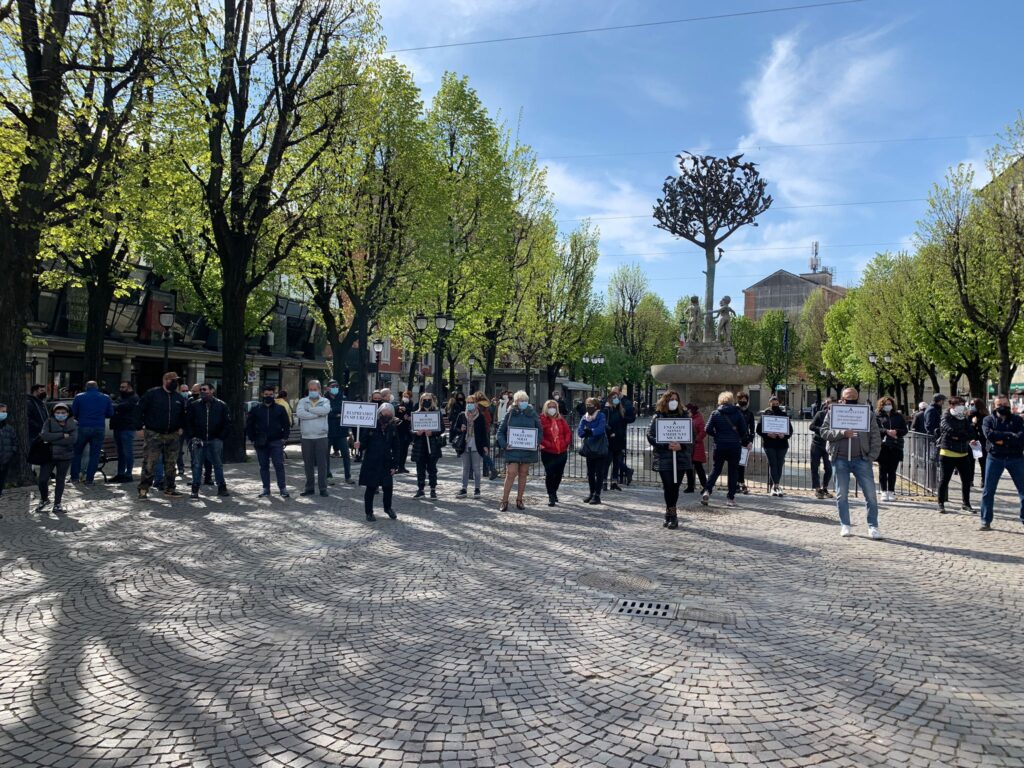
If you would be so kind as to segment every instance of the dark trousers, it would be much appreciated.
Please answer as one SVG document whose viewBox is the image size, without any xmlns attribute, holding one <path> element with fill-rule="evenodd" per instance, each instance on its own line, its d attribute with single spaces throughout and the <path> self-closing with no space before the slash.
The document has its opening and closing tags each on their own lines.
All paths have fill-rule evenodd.
<svg viewBox="0 0 1024 768">
<path fill-rule="evenodd" d="M 602 456 L 587 456 L 586 459 L 588 483 L 590 492 L 592 496 L 600 497 L 603 483 L 606 475 L 608 460 L 607 454 Z"/>
<path fill-rule="evenodd" d="M 884 492 L 894 492 L 897 475 L 897 469 L 902 459 L 902 453 L 897 448 L 883 445 L 877 461 L 879 468 L 879 480 L 880 490 Z"/>
<path fill-rule="evenodd" d="M 134 468 L 134 459 L 133 455 L 135 434 L 135 430 L 114 430 L 115 443 L 117 448 L 117 475 L 121 477 L 130 479 Z"/>
<path fill-rule="evenodd" d="M 812 484 L 815 489 L 827 489 L 832 478 L 832 466 L 827 447 L 812 442 L 810 451 Z M 824 463 L 824 477 L 823 482 L 819 485 L 819 463 Z"/>
<path fill-rule="evenodd" d="M 545 452 L 541 451 L 541 460 L 545 470 L 545 483 L 547 492 L 550 498 L 556 495 L 561 483 L 566 465 L 568 454 L 564 453 L 558 454 Z"/>
<path fill-rule="evenodd" d="M 772 486 L 778 486 L 782 484 L 784 461 L 788 450 L 788 446 L 778 446 L 765 444 L 764 448 L 769 468 L 769 484 Z"/>
<path fill-rule="evenodd" d="M 329 438 L 329 446 L 332 452 L 340 452 L 343 466 L 345 481 L 351 480 L 351 456 L 348 445 L 348 435 L 346 434 Z M 333 477 L 333 474 L 329 467 L 328 477 Z M 329 454 L 329 464 L 331 456 Z"/>
<path fill-rule="evenodd" d="M 401 432 L 399 436 L 400 442 L 399 469 L 403 471 L 406 470 L 406 466 L 408 459 L 408 455 L 411 442 L 411 437 Z"/>
<path fill-rule="evenodd" d="M 664 496 L 666 507 L 675 507 L 678 501 L 682 479 L 682 473 L 678 473 L 674 481 L 672 470 L 659 470 L 663 488 Z"/>
<path fill-rule="evenodd" d="M 2 494 L 6 484 L 6 480 L 8 472 L 8 468 L 13 464 L 13 460 L 6 462 L 0 462 L 0 494 Z"/>
<path fill-rule="evenodd" d="M 284 462 L 284 440 L 275 440 L 267 443 L 263 446 L 256 447 L 256 452 L 263 489 L 269 492 L 270 486 L 270 463 L 273 462 L 277 483 L 280 491 L 284 492 L 286 488 L 286 480 Z"/>
<path fill-rule="evenodd" d="M 428 478 L 431 489 L 437 486 L 437 459 L 431 455 L 420 455 L 416 463 L 418 488 L 422 490 L 425 486 Z"/>
<path fill-rule="evenodd" d="M 983 456 L 978 460 L 980 471 L 980 485 L 983 490 L 984 487 L 985 477 L 987 461 L 987 451 L 983 451 Z"/>
<path fill-rule="evenodd" d="M 373 514 L 373 501 L 378 487 L 382 488 L 383 492 L 383 507 L 386 512 L 392 509 L 393 488 L 394 488 L 392 477 L 388 477 L 381 486 L 373 485 L 366 486 L 364 494 L 364 510 L 366 515 L 369 516 Z"/>
<path fill-rule="evenodd" d="M 938 502 L 943 505 L 948 499 L 948 488 L 954 469 L 959 473 L 961 482 L 962 500 L 964 505 L 970 505 L 970 493 L 974 470 L 974 460 L 972 454 L 968 453 L 965 457 L 950 457 L 940 455 L 939 472 Z"/>
<path fill-rule="evenodd" d="M 693 491 L 695 486 L 695 479 L 699 480 L 701 489 L 707 486 L 707 478 L 703 462 L 694 462 L 691 469 L 686 470 L 687 488 L 688 491 Z"/>
<path fill-rule="evenodd" d="M 610 478 L 612 482 L 620 483 L 625 481 L 630 471 L 626 463 L 626 446 L 623 444 L 616 444 L 609 447 L 609 454 L 606 466 L 606 478 L 610 473 Z"/>
<path fill-rule="evenodd" d="M 54 503 L 59 506 L 64 490 L 68 472 L 71 464 L 71 460 L 58 460 L 42 464 L 39 469 L 38 482 L 39 493 L 42 501 L 48 500 L 49 496 L 48 488 L 51 471 L 55 472 L 55 486 Z"/>
<path fill-rule="evenodd" d="M 727 499 L 734 499 L 738 489 L 739 479 L 739 472 L 742 468 L 739 464 L 741 450 L 739 446 L 728 448 L 720 448 L 716 446 L 713 452 L 713 468 L 705 489 L 709 494 L 713 492 L 715 484 L 722 472 L 724 464 L 728 463 L 727 478 Z"/>
</svg>

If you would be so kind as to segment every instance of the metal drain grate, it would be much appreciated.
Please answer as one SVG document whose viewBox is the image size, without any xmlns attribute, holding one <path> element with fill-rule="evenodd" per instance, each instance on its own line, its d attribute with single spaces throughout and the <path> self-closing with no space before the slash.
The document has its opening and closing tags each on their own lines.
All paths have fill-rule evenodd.
<svg viewBox="0 0 1024 768">
<path fill-rule="evenodd" d="M 678 613 L 678 619 L 686 621 L 692 621 L 705 623 L 722 624 L 735 624 L 736 618 L 734 614 L 724 611 L 704 608 L 684 606 Z"/>
<path fill-rule="evenodd" d="M 657 585 L 651 580 L 641 575 L 622 571 L 594 571 L 581 574 L 576 580 L 578 584 L 603 591 L 625 593 L 641 593 L 652 589 Z"/>
<path fill-rule="evenodd" d="M 647 600 L 621 599 L 614 604 L 613 610 L 614 614 L 643 618 L 673 619 L 677 616 L 678 605 L 674 603 Z"/>
</svg>

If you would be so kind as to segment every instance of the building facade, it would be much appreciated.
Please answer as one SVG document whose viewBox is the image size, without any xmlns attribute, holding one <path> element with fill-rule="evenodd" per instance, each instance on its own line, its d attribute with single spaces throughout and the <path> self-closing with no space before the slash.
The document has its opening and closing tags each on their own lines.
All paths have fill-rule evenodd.
<svg viewBox="0 0 1024 768">
<path fill-rule="evenodd" d="M 831 306 L 847 293 L 844 287 L 833 285 L 833 274 L 827 271 L 812 272 L 798 275 L 780 269 L 744 290 L 744 318 L 757 321 L 768 311 L 781 310 L 794 319 L 799 315 L 807 299 L 816 289 L 821 288 L 825 291 L 827 305 Z"/>
</svg>

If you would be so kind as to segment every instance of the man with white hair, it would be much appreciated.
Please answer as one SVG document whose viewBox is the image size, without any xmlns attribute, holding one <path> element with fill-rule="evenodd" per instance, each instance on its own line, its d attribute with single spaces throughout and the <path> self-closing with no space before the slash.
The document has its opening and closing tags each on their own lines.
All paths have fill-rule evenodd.
<svg viewBox="0 0 1024 768">
<path fill-rule="evenodd" d="M 923 401 L 918 404 L 918 410 L 914 415 L 911 424 L 911 432 L 925 432 L 925 413 L 928 406 L 926 402 Z"/>
<path fill-rule="evenodd" d="M 328 497 L 327 483 L 329 443 L 328 439 L 331 408 L 330 402 L 326 398 L 321 396 L 319 380 L 312 379 L 307 382 L 308 395 L 298 402 L 295 414 L 300 423 L 301 435 L 301 449 L 305 473 L 305 488 L 301 495 L 310 496 L 314 494 L 314 467 L 316 471 L 316 480 L 322 497 Z"/>
<path fill-rule="evenodd" d="M 849 511 L 850 474 L 855 477 L 865 500 L 870 538 L 882 539 L 878 524 L 878 505 L 873 472 L 873 465 L 881 451 L 882 443 L 881 433 L 873 413 L 869 415 L 869 428 L 865 431 L 842 430 L 831 428 L 831 416 L 835 411 L 834 407 L 830 412 L 828 423 L 822 434 L 829 444 L 835 475 L 837 506 L 841 524 L 841 537 L 851 536 L 851 523 Z M 842 391 L 842 402 L 847 405 L 858 405 L 859 392 L 851 386 Z"/>
</svg>

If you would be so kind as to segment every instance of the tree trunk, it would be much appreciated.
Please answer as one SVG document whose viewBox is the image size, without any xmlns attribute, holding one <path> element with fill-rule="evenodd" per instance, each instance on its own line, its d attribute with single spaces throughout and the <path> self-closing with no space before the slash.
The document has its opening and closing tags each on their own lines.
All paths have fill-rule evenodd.
<svg viewBox="0 0 1024 768">
<path fill-rule="evenodd" d="M 939 382 L 937 374 L 937 370 L 933 367 L 928 370 L 928 375 L 930 379 L 935 393 L 941 392 L 941 386 Z"/>
<path fill-rule="evenodd" d="M 971 366 L 966 370 L 966 374 L 969 384 L 971 395 L 975 397 L 987 398 L 987 371 L 982 370 L 981 366 L 976 364 Z"/>
<path fill-rule="evenodd" d="M 553 363 L 549 363 L 546 367 L 546 376 L 548 388 L 548 396 L 552 398 L 558 383 L 556 381 L 558 371 L 561 366 L 561 364 L 557 362 Z"/>
<path fill-rule="evenodd" d="M 364 311 L 356 311 L 356 324 L 358 328 L 358 336 L 359 350 L 357 371 L 358 377 L 357 397 L 365 401 L 370 401 L 368 386 L 368 356 L 369 342 L 368 321 Z"/>
<path fill-rule="evenodd" d="M 909 413 L 916 409 L 916 404 L 922 401 L 924 396 L 924 379 L 912 379 L 911 383 L 914 391 L 914 409 L 909 408 L 909 402 L 907 412 Z"/>
<path fill-rule="evenodd" d="M 715 253 L 715 245 L 712 241 L 705 245 L 706 269 L 706 281 L 705 304 L 704 342 L 711 342 L 715 340 L 713 316 L 712 312 L 714 308 L 714 284 L 716 264 Z"/>
<path fill-rule="evenodd" d="M 1008 395 L 1010 391 L 1014 367 L 1011 357 L 1009 337 L 1005 335 L 1001 335 L 997 340 L 1000 361 L 999 370 L 999 381 L 998 394 Z"/>
<path fill-rule="evenodd" d="M 413 341 L 412 352 L 407 379 L 408 390 L 413 392 L 414 382 L 414 377 L 418 368 L 420 356 L 420 349 L 417 336 Z"/>
<path fill-rule="evenodd" d="M 95 280 L 87 284 L 87 323 L 84 350 L 84 381 L 94 380 L 103 385 L 102 375 L 103 371 L 105 338 L 109 308 L 114 295 L 114 286 L 110 271 L 99 266 Z"/>
<path fill-rule="evenodd" d="M 221 352 L 223 368 L 223 380 L 220 395 L 227 405 L 231 421 L 224 444 L 224 462 L 244 462 L 246 458 L 244 434 L 244 404 L 246 400 L 245 357 L 246 343 L 245 316 L 248 294 L 245 288 L 244 278 L 240 275 L 233 276 L 234 269 L 225 269 L 221 293 L 223 312 L 221 327 Z M 222 258 L 222 265 L 227 261 Z"/>
<path fill-rule="evenodd" d="M 951 372 L 948 379 L 949 387 L 949 395 L 952 396 L 956 395 L 959 387 L 959 382 L 961 377 L 960 373 L 955 372 Z"/>
<path fill-rule="evenodd" d="M 485 340 L 482 349 L 484 360 L 484 373 L 485 393 L 491 393 L 493 373 L 496 359 L 497 343 L 497 330 L 488 330 L 484 335 Z"/>
</svg>

